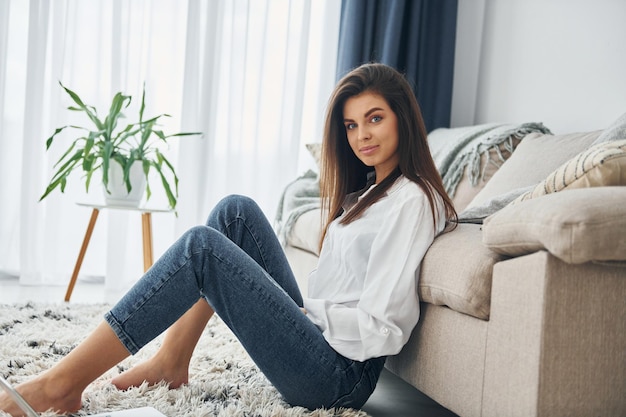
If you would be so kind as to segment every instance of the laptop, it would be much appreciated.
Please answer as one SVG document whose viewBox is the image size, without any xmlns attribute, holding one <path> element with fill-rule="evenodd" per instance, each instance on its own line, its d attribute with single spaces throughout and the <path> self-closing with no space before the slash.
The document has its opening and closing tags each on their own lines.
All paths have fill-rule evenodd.
<svg viewBox="0 0 626 417">
<path fill-rule="evenodd" d="M 98 417 L 167 417 L 152 407 L 144 407 L 139 408 L 119 411 L 96 414 L 91 416 Z M 28 402 L 17 392 L 7 380 L 0 376 L 0 386 L 15 402 L 22 410 L 27 417 L 39 417 L 39 413 L 35 412 Z"/>
</svg>

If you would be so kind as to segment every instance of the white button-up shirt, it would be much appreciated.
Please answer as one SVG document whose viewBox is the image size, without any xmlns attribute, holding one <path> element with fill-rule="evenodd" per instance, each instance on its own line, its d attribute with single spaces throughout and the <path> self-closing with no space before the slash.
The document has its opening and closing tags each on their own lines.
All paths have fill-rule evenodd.
<svg viewBox="0 0 626 417">
<path fill-rule="evenodd" d="M 435 237 L 445 226 L 445 210 L 441 198 L 437 196 L 437 226 L 433 227 L 433 219 L 428 198 L 417 184 L 401 176 L 380 200 L 366 210 L 361 217 L 347 225 L 339 224 L 340 218 L 331 223 L 322 246 L 317 269 L 312 272 L 309 278 L 308 298 L 304 299 L 304 306 L 310 319 L 320 328 L 329 344 L 339 353 L 348 358 L 359 361 L 398 353 L 407 341 L 419 318 L 419 301 L 417 291 L 417 283 L 421 261 Z"/>
</svg>

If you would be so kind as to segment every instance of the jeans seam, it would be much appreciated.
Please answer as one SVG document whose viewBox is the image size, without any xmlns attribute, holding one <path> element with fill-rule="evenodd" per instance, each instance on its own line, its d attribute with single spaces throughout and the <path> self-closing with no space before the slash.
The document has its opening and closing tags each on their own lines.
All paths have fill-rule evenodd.
<svg viewBox="0 0 626 417">
<path fill-rule="evenodd" d="M 184 257 L 184 261 L 180 263 L 178 267 L 168 274 L 164 274 L 164 276 L 162 279 L 158 279 L 157 284 L 151 287 L 152 292 L 144 294 L 140 299 L 139 302 L 133 305 L 133 310 L 137 310 L 141 308 L 145 305 L 149 298 L 153 297 L 157 293 L 162 290 L 166 283 L 170 282 L 191 260 L 191 258 L 195 256 L 205 250 L 210 248 L 202 248 L 198 251 L 190 251 L 188 255 Z M 196 276 L 196 284 L 200 291 L 201 291 L 202 287 Z M 130 314 L 124 321 L 124 323 L 130 318 Z M 199 293 L 198 298 L 201 296 L 201 292 Z"/>
<path fill-rule="evenodd" d="M 128 334 L 123 328 L 119 320 L 115 317 L 111 311 L 110 311 L 105 314 L 105 320 L 117 336 L 120 341 L 129 352 L 132 355 L 134 355 L 141 349 Z"/>
<path fill-rule="evenodd" d="M 130 341 L 135 352 L 133 354 L 141 349 L 128 335 L 124 329 L 125 324 L 133 317 L 134 313 L 143 308 L 146 303 L 159 292 L 163 289 L 163 287 L 175 277 L 191 260 L 191 258 L 207 250 L 210 255 L 221 261 L 221 258 L 216 255 L 209 247 L 203 247 L 194 251 L 189 251 L 177 268 L 168 273 L 163 275 L 163 278 L 158 279 L 156 284 L 150 287 L 150 292 L 142 294 L 141 298 L 131 306 L 132 313 L 126 315 L 125 319 L 121 321 L 111 314 L 111 317 L 115 319 L 115 324 L 124 335 L 124 338 Z M 202 289 L 201 280 L 199 281 L 197 275 L 195 281 L 199 290 L 198 299 L 202 297 Z"/>
<path fill-rule="evenodd" d="M 331 365 L 337 370 L 341 372 L 345 369 L 336 362 L 338 361 L 330 360 L 321 352 L 317 349 L 312 349 L 316 344 L 300 327 L 296 325 L 296 322 L 292 316 L 288 314 L 282 307 L 275 310 L 280 312 L 282 319 L 289 323 L 293 330 L 306 342 L 304 345 L 307 350 L 313 355 L 326 363 L 326 364 Z M 223 262 L 228 264 L 238 276 L 246 282 L 249 286 L 254 291 L 265 300 L 269 300 L 269 298 L 263 288 L 263 287 L 257 284 L 256 280 L 249 279 L 246 273 L 235 264 L 226 259 L 216 258 Z M 289 295 L 283 289 L 282 291 L 286 297 L 297 305 Z M 280 289 L 282 288 L 274 282 L 272 283 Z M 321 339 L 326 343 L 326 341 L 320 333 Z M 335 351 L 338 356 L 342 356 Z M 278 303 L 276 307 L 280 306 Z"/>
<path fill-rule="evenodd" d="M 241 215 L 242 214 L 237 214 L 233 220 L 226 224 L 226 227 L 229 229 L 235 222 L 240 221 L 242 222 L 244 227 L 246 231 L 253 239 L 255 245 L 260 255 L 263 264 L 261 265 L 263 269 L 267 271 L 268 265 L 266 261 L 266 256 L 265 251 L 263 247 L 264 246 L 260 244 L 260 240 L 254 232 L 254 229 L 248 226 L 246 217 Z"/>
</svg>

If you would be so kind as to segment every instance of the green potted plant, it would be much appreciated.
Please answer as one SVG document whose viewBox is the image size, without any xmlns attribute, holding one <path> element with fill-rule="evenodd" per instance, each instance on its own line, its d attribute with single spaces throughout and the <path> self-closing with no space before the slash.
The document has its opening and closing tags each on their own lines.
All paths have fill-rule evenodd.
<svg viewBox="0 0 626 417">
<path fill-rule="evenodd" d="M 138 121 L 129 123 L 122 127 L 117 124 L 125 117 L 122 111 L 130 105 L 132 98 L 119 92 L 113 98 L 107 115 L 102 119 L 94 107 L 86 104 L 76 93 L 59 83 L 76 105 L 67 108 L 72 111 L 83 112 L 91 122 L 91 127 L 68 125 L 56 129 L 46 141 L 46 150 L 50 149 L 57 135 L 68 128 L 81 132 L 55 164 L 55 172 L 40 200 L 42 200 L 58 187 L 64 193 L 69 175 L 76 170 L 84 172 L 86 190 L 88 191 L 94 173 L 100 173 L 107 199 L 114 190 L 114 177 L 119 176 L 122 190 L 129 194 L 133 192 L 135 199 L 128 205 L 137 205 L 145 189 L 147 200 L 152 194 L 149 181 L 149 173 L 152 168 L 158 173 L 170 206 L 175 210 L 178 194 L 178 178 L 174 167 L 159 149 L 158 142 L 166 142 L 172 137 L 195 135 L 202 135 L 198 132 L 183 132 L 172 134 L 166 134 L 159 128 L 158 121 L 169 114 L 163 114 L 144 120 L 145 100 L 145 84 L 143 90 Z M 140 182 L 134 185 L 132 180 L 134 171 Z M 112 196 L 114 204 L 123 204 L 117 196 Z"/>
</svg>

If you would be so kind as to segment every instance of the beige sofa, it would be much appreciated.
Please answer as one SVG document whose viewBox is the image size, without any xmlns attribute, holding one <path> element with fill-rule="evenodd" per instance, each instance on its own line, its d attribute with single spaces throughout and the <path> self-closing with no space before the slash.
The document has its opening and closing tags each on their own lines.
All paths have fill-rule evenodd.
<svg viewBox="0 0 626 417">
<path fill-rule="evenodd" d="M 506 417 L 517 416 L 626 416 L 626 186 L 626 123 L 623 117 L 605 131 L 560 135 L 533 133 L 517 139 L 507 155 L 494 148 L 479 153 L 482 176 L 470 186 L 464 183 L 467 173 L 451 192 L 466 223 L 460 223 L 455 230 L 438 236 L 424 258 L 419 276 L 419 297 L 422 302 L 419 322 L 408 343 L 398 355 L 388 358 L 386 368 L 460 416 Z M 319 210 L 308 210 L 299 216 L 286 235 L 286 253 L 304 292 L 308 273 L 315 267 L 320 219 Z M 489 152 L 499 154 L 504 163 L 489 168 Z M 436 141 L 450 136 L 451 129 L 439 136 L 436 130 L 432 135 L 432 148 L 438 148 Z"/>
</svg>

